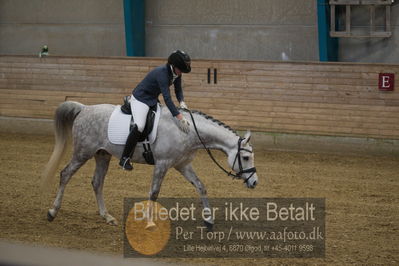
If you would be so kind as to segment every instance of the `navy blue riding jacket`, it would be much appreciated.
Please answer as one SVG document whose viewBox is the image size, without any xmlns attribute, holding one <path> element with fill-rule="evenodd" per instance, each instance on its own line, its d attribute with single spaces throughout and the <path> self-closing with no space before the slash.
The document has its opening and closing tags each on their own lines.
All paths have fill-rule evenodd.
<svg viewBox="0 0 399 266">
<path fill-rule="evenodd" d="M 173 77 L 172 71 L 169 64 L 167 64 L 157 67 L 149 72 L 146 76 L 137 86 L 132 93 L 135 98 L 151 107 L 157 104 L 158 98 L 160 94 L 162 94 L 165 102 L 172 115 L 175 116 L 179 114 L 179 112 L 176 107 L 172 100 L 169 88 L 172 85 Z M 182 88 L 181 83 L 181 75 L 173 81 L 176 97 L 179 102 L 184 100 Z"/>
</svg>

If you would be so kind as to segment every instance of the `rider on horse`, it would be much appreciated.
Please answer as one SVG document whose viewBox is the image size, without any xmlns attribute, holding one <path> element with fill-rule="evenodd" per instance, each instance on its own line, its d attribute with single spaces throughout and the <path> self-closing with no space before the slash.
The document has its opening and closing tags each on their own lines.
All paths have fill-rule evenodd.
<svg viewBox="0 0 399 266">
<path fill-rule="evenodd" d="M 188 108 L 184 101 L 182 86 L 182 73 L 188 73 L 192 70 L 190 65 L 191 61 L 189 55 L 182 51 L 178 50 L 172 53 L 168 58 L 167 64 L 157 67 L 148 73 L 146 77 L 141 81 L 133 91 L 130 102 L 133 118 L 135 124 L 127 139 L 125 147 L 120 160 L 119 165 L 125 170 L 132 170 L 133 168 L 130 161 L 139 138 L 145 127 L 147 115 L 149 108 L 157 104 L 159 95 L 162 94 L 166 105 L 178 123 L 179 127 L 183 132 L 188 133 L 189 129 L 189 123 L 178 110 L 172 100 L 169 89 L 169 86 L 174 85 L 176 97 L 180 104 L 180 108 Z"/>
</svg>

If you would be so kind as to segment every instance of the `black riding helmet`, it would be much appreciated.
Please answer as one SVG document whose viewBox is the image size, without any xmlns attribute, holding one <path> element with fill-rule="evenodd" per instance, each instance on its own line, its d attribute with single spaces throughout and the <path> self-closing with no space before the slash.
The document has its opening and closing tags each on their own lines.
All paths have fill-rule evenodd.
<svg viewBox="0 0 399 266">
<path fill-rule="evenodd" d="M 177 51 L 172 52 L 168 58 L 168 62 L 169 64 L 174 66 L 181 70 L 184 73 L 189 73 L 191 70 L 191 65 L 190 67 L 191 61 L 190 56 L 183 51 L 179 50 L 175 50 Z"/>
</svg>

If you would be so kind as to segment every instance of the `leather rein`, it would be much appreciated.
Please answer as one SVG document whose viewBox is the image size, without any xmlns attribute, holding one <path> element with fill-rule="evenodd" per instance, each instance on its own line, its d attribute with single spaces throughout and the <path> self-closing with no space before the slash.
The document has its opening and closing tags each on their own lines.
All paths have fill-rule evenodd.
<svg viewBox="0 0 399 266">
<path fill-rule="evenodd" d="M 195 131 L 201 143 L 207 152 L 209 156 L 216 165 L 229 176 L 232 176 L 234 180 L 234 178 L 241 178 L 243 173 L 251 173 L 246 179 L 245 177 L 244 183 L 247 183 L 250 178 L 256 173 L 256 168 L 254 167 L 246 169 L 243 169 L 242 164 L 240 153 L 242 151 L 246 151 L 250 153 L 252 153 L 252 151 L 244 148 L 241 148 L 241 144 L 244 139 L 244 138 L 239 137 L 238 143 L 238 147 L 237 151 L 232 168 L 234 169 L 235 163 L 238 162 L 239 169 L 239 173 L 233 173 L 233 171 L 227 171 L 224 167 L 219 164 L 212 154 L 210 149 L 206 146 L 199 133 L 192 113 L 191 110 L 186 109 L 184 110 L 188 111 L 191 117 Z"/>
</svg>

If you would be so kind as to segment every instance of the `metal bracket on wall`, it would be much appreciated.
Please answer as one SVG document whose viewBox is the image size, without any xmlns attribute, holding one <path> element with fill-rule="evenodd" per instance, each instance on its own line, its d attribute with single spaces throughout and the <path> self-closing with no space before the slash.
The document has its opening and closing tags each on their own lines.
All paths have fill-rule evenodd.
<svg viewBox="0 0 399 266">
<path fill-rule="evenodd" d="M 368 38 L 370 37 L 387 38 L 392 35 L 390 19 L 391 15 L 391 5 L 394 0 L 330 0 L 329 2 L 331 7 L 330 10 L 331 14 L 330 19 L 330 37 L 364 37 Z M 351 24 L 351 7 L 356 5 L 365 5 L 369 6 L 370 12 L 370 29 L 369 34 L 357 34 L 352 31 Z M 385 31 L 376 31 L 375 18 L 375 11 L 377 6 L 385 7 Z M 336 6 L 345 6 L 345 31 L 336 31 Z"/>
<path fill-rule="evenodd" d="M 217 70 L 215 67 L 213 70 L 213 84 L 217 84 Z M 208 84 L 211 84 L 211 68 L 208 68 L 207 73 L 207 80 Z"/>
</svg>

